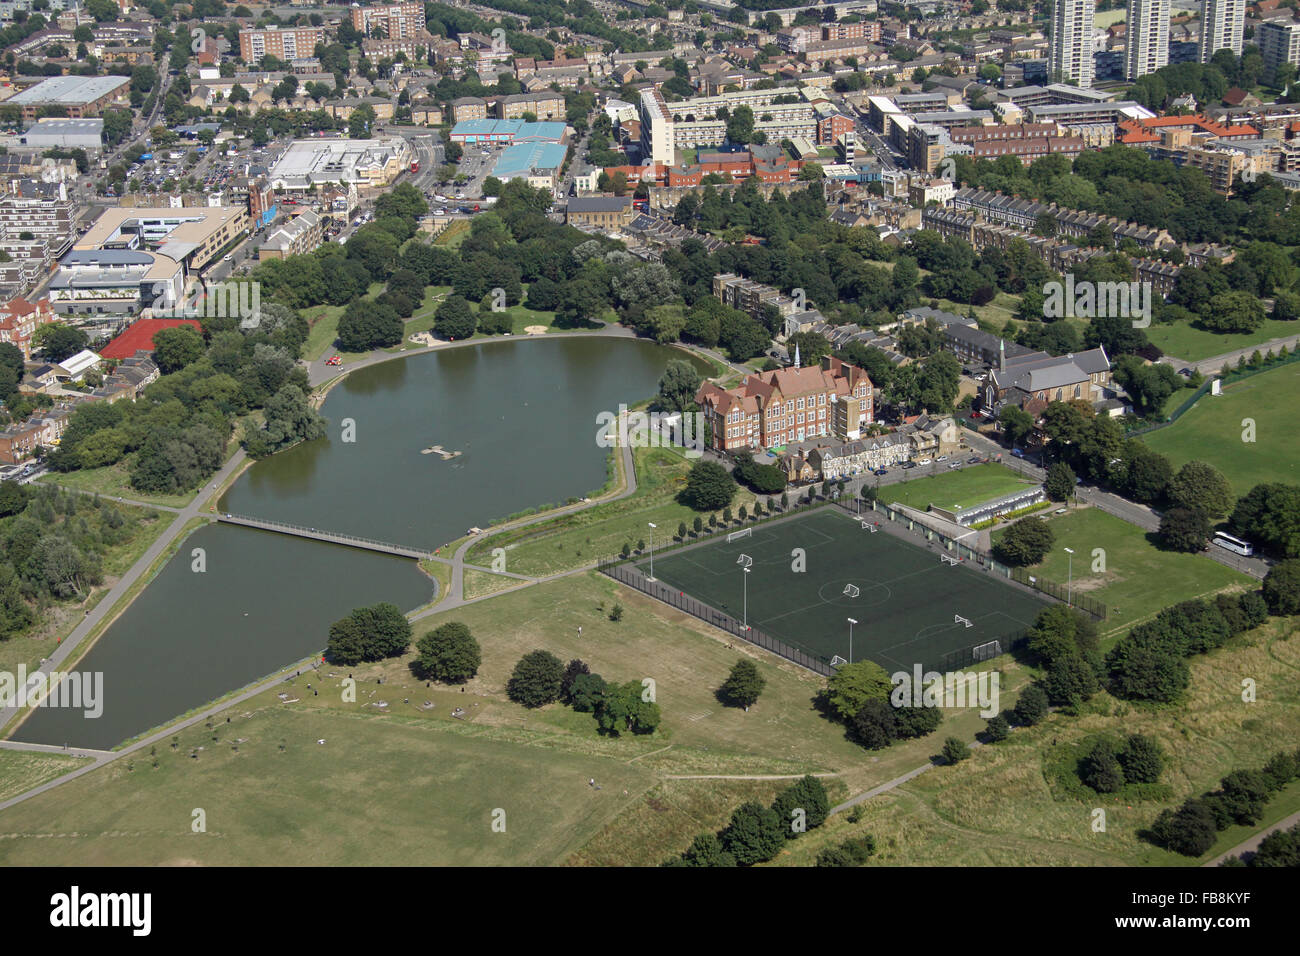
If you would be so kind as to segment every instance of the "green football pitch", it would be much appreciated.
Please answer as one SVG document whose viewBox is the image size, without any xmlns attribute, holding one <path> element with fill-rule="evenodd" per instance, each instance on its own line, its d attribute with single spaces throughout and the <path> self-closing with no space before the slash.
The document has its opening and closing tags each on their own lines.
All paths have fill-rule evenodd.
<svg viewBox="0 0 1300 956">
<path fill-rule="evenodd" d="M 975 565 L 945 563 L 938 552 L 883 528 L 875 533 L 863 528 L 859 519 L 829 507 L 806 514 L 754 527 L 751 534 L 728 543 L 725 537 L 654 558 L 655 579 L 817 658 L 872 659 L 889 671 L 944 668 L 946 655 L 998 641 L 1005 652 L 1044 607 L 1044 600 Z M 797 570 L 795 548 L 806 554 L 805 570 Z M 850 658 L 848 617 L 855 620 Z M 887 522 L 883 515 L 867 512 L 869 522 Z M 648 574 L 650 562 L 640 558 L 638 567 Z M 748 574 L 743 569 L 742 554 L 750 559 Z M 849 584 L 858 590 L 856 596 L 845 591 Z"/>
</svg>

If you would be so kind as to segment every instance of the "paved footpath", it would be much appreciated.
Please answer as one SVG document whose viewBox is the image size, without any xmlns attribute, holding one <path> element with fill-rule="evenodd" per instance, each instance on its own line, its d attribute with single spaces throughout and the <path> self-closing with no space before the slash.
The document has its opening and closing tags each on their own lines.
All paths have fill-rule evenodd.
<svg viewBox="0 0 1300 956">
<path fill-rule="evenodd" d="M 1249 360 L 1252 354 L 1257 350 L 1264 354 L 1271 350 L 1277 351 L 1283 344 L 1292 352 L 1300 343 L 1300 334 L 1272 339 L 1261 343 L 1192 362 L 1168 355 L 1162 357 L 1160 361 L 1180 369 L 1186 366 L 1190 366 L 1206 374 L 1220 371 L 1225 363 L 1235 366 L 1236 362 L 1243 357 Z"/>
<path fill-rule="evenodd" d="M 81 644 L 114 609 L 119 600 L 126 595 L 152 566 L 182 534 L 185 527 L 193 518 L 214 514 L 215 503 L 209 503 L 209 497 L 242 467 L 246 453 L 240 448 L 212 479 L 209 486 L 198 493 L 186 508 L 173 511 L 175 516 L 171 523 L 109 590 L 77 626 L 41 664 L 38 671 L 46 673 L 57 668 L 63 661 L 76 654 Z M 0 728 L 7 728 L 20 711 L 13 705 L 0 709 Z"/>
<path fill-rule="evenodd" d="M 1216 867 L 1229 857 L 1238 856 L 1256 851 L 1263 839 L 1272 833 L 1284 829 L 1289 829 L 1300 823 L 1300 811 L 1289 816 L 1275 824 L 1259 832 L 1247 840 L 1203 865 L 1207 867 Z"/>
</svg>

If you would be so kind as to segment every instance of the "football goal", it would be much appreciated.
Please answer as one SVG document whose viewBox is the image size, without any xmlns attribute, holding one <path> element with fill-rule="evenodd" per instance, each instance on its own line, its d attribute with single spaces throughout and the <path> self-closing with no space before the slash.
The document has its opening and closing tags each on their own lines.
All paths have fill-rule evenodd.
<svg viewBox="0 0 1300 956">
<path fill-rule="evenodd" d="M 961 624 L 968 628 L 972 627 L 973 623 L 969 619 L 955 613 L 954 618 L 954 625 Z"/>
<path fill-rule="evenodd" d="M 975 661 L 978 662 L 989 660 L 1002 654 L 1002 648 L 999 640 L 995 640 L 977 646 L 973 648 L 973 656 Z"/>
<path fill-rule="evenodd" d="M 742 553 L 738 557 L 736 564 L 739 566 L 746 568 L 752 566 L 753 560 L 751 556 Z"/>
<path fill-rule="evenodd" d="M 726 537 L 726 542 L 731 543 L 736 540 L 747 537 L 751 537 L 753 529 L 752 527 L 746 528 L 729 533 Z"/>
<path fill-rule="evenodd" d="M 856 598 L 860 596 L 860 590 L 858 586 L 851 584 L 846 584 L 842 594 L 851 598 Z"/>
<path fill-rule="evenodd" d="M 958 558 L 945 554 L 940 554 L 941 562 L 954 566 L 957 566 L 960 562 Z"/>
<path fill-rule="evenodd" d="M 838 655 L 834 655 L 830 661 L 831 666 L 838 667 L 848 663 L 846 659 Z"/>
<path fill-rule="evenodd" d="M 862 520 L 861 525 L 862 529 L 867 530 L 871 533 L 875 533 L 879 530 L 878 526 L 874 523 L 866 520 Z"/>
</svg>

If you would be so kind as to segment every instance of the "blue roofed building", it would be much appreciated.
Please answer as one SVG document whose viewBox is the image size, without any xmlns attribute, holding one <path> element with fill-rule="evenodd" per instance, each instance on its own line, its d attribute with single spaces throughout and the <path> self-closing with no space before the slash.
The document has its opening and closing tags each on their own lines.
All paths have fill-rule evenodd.
<svg viewBox="0 0 1300 956">
<path fill-rule="evenodd" d="M 558 186 L 560 175 L 569 148 L 564 144 L 544 142 L 527 142 L 509 146 L 502 153 L 495 164 L 492 175 L 504 182 L 516 179 L 524 179 L 531 187 L 553 189 Z M 534 124 L 539 125 L 563 125 L 559 124 Z"/>
<path fill-rule="evenodd" d="M 471 119 L 456 123 L 450 133 L 451 142 L 481 144 L 549 143 L 566 144 L 568 139 L 568 129 L 565 123 L 552 121 L 538 122 L 528 122 L 521 120 Z"/>
</svg>

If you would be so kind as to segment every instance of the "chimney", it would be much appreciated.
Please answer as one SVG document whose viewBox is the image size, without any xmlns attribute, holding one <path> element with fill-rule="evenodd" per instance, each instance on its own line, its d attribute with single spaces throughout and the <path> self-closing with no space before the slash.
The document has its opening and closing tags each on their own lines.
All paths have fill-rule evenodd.
<svg viewBox="0 0 1300 956">
<path fill-rule="evenodd" d="M 999 372 L 1005 372 L 1005 343 L 1004 339 L 999 339 Z"/>
</svg>

